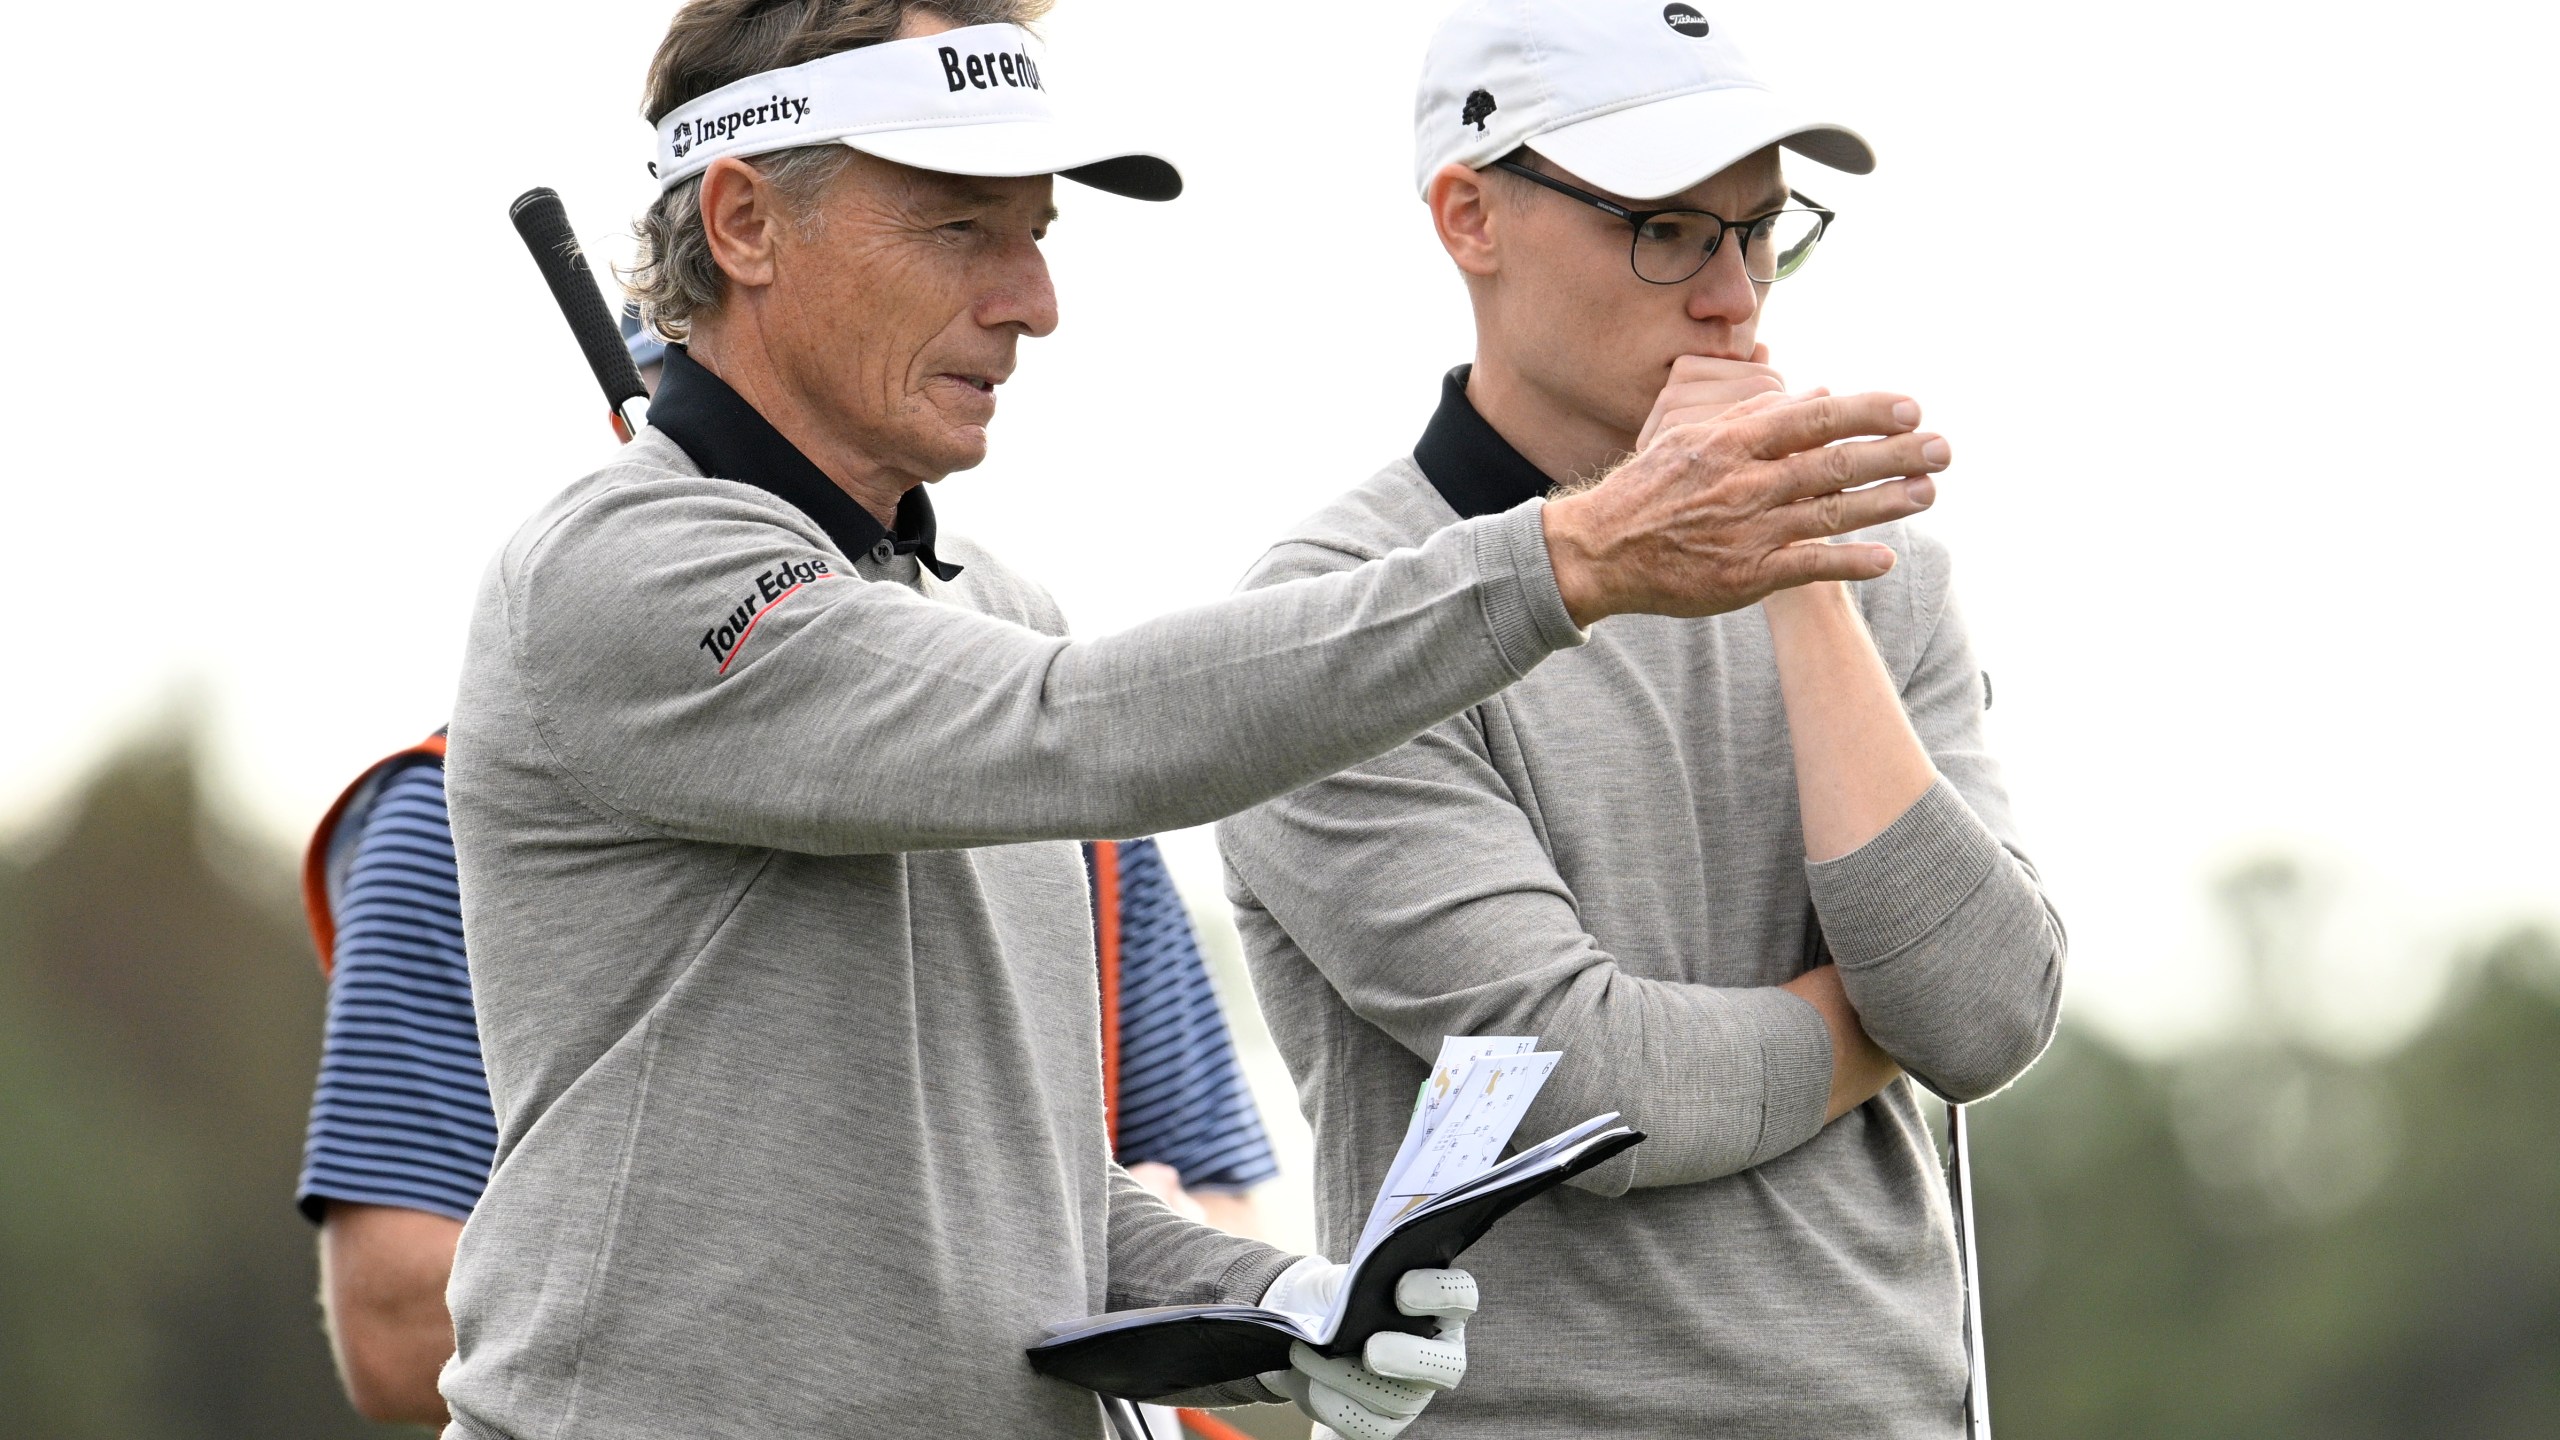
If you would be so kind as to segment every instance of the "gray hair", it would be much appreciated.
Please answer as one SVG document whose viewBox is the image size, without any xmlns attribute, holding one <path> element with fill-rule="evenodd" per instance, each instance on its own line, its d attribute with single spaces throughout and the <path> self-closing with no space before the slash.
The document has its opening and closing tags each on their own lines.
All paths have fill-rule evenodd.
<svg viewBox="0 0 2560 1440">
<path fill-rule="evenodd" d="M 747 77 L 895 38 L 910 11 L 925 11 L 960 25 L 1030 22 L 1046 11 L 1051 0 L 691 0 L 678 11 L 650 67 L 642 113 L 652 124 L 689 101 Z M 724 303 L 728 282 L 712 253 L 700 207 L 701 177 L 693 177 L 661 195 L 637 223 L 638 259 L 620 275 L 640 309 L 645 324 L 673 343 L 687 340 L 694 317 Z M 788 208 L 808 227 L 817 223 L 816 200 L 851 160 L 852 149 L 830 142 L 768 153 L 748 162 L 776 186 Z"/>
</svg>

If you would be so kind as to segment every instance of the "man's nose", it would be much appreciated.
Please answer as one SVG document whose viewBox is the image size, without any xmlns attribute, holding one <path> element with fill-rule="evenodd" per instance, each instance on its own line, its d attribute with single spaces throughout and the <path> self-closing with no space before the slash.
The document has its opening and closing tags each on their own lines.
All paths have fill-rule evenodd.
<svg viewBox="0 0 2560 1440">
<path fill-rule="evenodd" d="M 1036 244 L 1026 243 L 1015 250 L 1009 261 L 1003 283 L 980 307 L 980 322 L 989 328 L 1013 327 L 1035 338 L 1051 334 L 1059 324 L 1058 306 L 1050 274 L 1043 255 Z"/>
<path fill-rule="evenodd" d="M 1687 299 L 1687 312 L 1694 321 L 1721 320 L 1736 327 L 1749 321 L 1755 313 L 1760 299 L 1759 289 L 1748 276 L 1741 235 L 1729 233 L 1700 273 L 1692 279 Z"/>
</svg>

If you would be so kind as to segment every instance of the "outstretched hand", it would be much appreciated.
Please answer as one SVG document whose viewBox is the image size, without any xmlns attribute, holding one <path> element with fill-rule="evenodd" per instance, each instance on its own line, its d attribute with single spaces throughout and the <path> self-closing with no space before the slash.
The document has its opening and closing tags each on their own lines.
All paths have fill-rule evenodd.
<svg viewBox="0 0 2560 1440">
<path fill-rule="evenodd" d="M 1887 573 L 1896 557 L 1881 544 L 1805 544 L 1915 515 L 1935 501 L 1933 473 L 1947 467 L 1952 453 L 1943 437 L 1917 431 L 1921 408 L 1908 397 L 1884 393 L 1789 395 L 1765 391 L 1737 402 L 1710 420 L 1663 428 L 1646 447 L 1588 490 L 1547 503 L 1544 522 L 1551 562 L 1568 611 L 1578 626 L 1621 612 L 1696 617 L 1743 609 L 1776 590 L 1823 580 L 1864 581 Z"/>
</svg>

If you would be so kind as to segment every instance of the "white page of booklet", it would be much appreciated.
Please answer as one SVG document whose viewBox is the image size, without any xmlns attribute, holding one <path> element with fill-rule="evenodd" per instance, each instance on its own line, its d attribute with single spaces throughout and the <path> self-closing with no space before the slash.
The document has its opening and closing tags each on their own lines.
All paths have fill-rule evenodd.
<svg viewBox="0 0 2560 1440">
<path fill-rule="evenodd" d="M 1457 1093 L 1474 1062 L 1482 1057 L 1527 1055 L 1535 1050 L 1539 1039 L 1534 1036 L 1445 1036 L 1431 1074 L 1420 1091 L 1405 1134 L 1385 1177 L 1354 1252 L 1354 1263 L 1383 1237 L 1401 1202 L 1393 1199 L 1400 1177 L 1422 1147 L 1433 1125 Z"/>
<path fill-rule="evenodd" d="M 1476 1060 L 1388 1198 L 1397 1201 L 1397 1215 L 1494 1168 L 1530 1105 L 1562 1057 L 1558 1052 L 1538 1052 L 1523 1055 L 1482 1057 Z"/>
<path fill-rule="evenodd" d="M 1432 1075 L 1417 1098 L 1414 1114 L 1349 1265 L 1354 1272 L 1400 1218 L 1426 1206 L 1442 1194 L 1484 1175 L 1498 1164 L 1501 1152 L 1562 1056 L 1560 1052 L 1536 1052 L 1537 1036 L 1521 1037 L 1445 1037 Z M 1349 1299 L 1346 1285 L 1322 1323 L 1321 1336 L 1330 1337 Z"/>
</svg>

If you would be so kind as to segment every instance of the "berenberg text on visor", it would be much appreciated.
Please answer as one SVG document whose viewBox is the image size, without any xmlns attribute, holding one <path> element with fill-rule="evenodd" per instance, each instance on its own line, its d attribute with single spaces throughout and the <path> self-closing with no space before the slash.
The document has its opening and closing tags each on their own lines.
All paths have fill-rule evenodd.
<svg viewBox="0 0 2560 1440">
<path fill-rule="evenodd" d="M 951 46 L 939 47 L 939 55 L 949 90 L 955 93 L 965 88 L 989 89 L 1004 86 L 1045 90 L 1037 68 L 1026 50 L 962 56 Z"/>
</svg>

